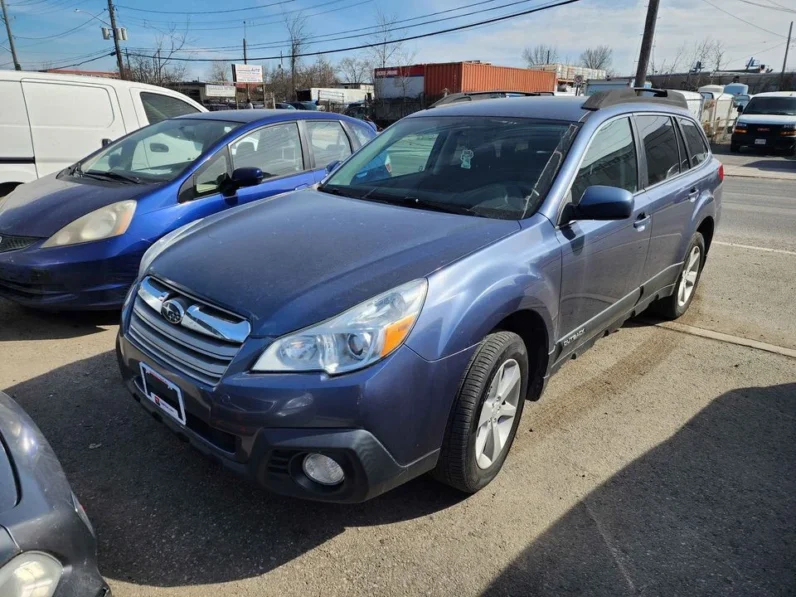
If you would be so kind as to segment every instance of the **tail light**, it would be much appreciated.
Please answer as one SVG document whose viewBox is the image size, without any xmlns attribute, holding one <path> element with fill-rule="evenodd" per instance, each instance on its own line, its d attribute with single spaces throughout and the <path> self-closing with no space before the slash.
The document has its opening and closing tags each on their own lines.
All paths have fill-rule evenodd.
<svg viewBox="0 0 796 597">
<path fill-rule="evenodd" d="M 723 181 L 725 177 L 724 169 L 724 165 L 720 163 L 718 171 L 718 175 L 720 182 L 724 182 Z"/>
</svg>

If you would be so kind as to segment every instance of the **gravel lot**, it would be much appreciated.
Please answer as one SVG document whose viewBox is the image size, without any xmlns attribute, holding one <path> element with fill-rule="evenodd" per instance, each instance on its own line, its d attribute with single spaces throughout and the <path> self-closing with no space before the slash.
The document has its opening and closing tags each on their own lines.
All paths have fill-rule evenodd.
<svg viewBox="0 0 796 597">
<path fill-rule="evenodd" d="M 335 506 L 288 500 L 255 489 L 198 455 L 151 418 L 125 393 L 113 355 L 116 314 L 43 315 L 0 300 L 0 386 L 23 404 L 49 438 L 96 527 L 100 540 L 100 567 L 118 597 L 342 595 L 783 595 L 796 593 L 796 358 L 779 353 L 796 350 L 796 181 L 731 177 L 726 180 L 723 218 L 694 305 L 675 330 L 647 320 L 632 322 L 562 369 L 540 402 L 526 405 L 517 440 L 502 473 L 484 492 L 466 498 L 423 478 L 363 505 Z M 785 172 L 796 172 L 796 161 L 766 156 Z M 712 330 L 728 335 L 721 340 L 701 337 Z M 747 339 L 766 343 L 761 349 L 742 346 Z"/>
</svg>

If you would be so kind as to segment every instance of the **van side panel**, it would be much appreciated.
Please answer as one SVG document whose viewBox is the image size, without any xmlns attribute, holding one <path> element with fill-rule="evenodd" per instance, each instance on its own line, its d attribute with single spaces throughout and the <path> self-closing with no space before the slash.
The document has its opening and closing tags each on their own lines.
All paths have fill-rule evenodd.
<svg viewBox="0 0 796 597">
<path fill-rule="evenodd" d="M 30 127 L 21 84 L 15 81 L 0 81 L 0 186 L 9 183 L 22 183 L 31 181 L 37 178 Z"/>
<path fill-rule="evenodd" d="M 110 86 L 70 83 L 61 83 L 30 80 L 23 80 L 22 84 L 30 122 L 37 169 L 40 177 L 60 170 L 95 151 L 102 146 L 103 139 L 115 140 L 126 133 L 119 104 L 114 90 Z"/>
</svg>

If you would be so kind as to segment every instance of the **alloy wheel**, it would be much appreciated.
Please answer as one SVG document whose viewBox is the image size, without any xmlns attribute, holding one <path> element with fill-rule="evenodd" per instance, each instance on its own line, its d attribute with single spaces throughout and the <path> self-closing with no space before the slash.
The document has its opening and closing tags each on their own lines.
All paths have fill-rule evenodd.
<svg viewBox="0 0 796 597">
<path fill-rule="evenodd" d="M 480 413 L 476 432 L 475 447 L 476 462 L 479 468 L 486 469 L 496 462 L 503 452 L 511 433 L 520 397 L 522 375 L 520 367 L 517 361 L 513 359 L 507 359 L 498 369 L 494 376 Z"/>
</svg>

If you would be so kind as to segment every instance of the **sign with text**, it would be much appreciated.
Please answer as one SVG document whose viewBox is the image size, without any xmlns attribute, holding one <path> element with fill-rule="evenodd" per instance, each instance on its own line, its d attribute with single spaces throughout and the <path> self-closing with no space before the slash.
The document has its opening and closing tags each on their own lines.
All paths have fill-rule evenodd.
<svg viewBox="0 0 796 597">
<path fill-rule="evenodd" d="M 258 65 L 238 64 L 233 64 L 233 81 L 237 83 L 256 84 L 261 84 L 263 80 L 263 75 L 262 66 Z"/>
<path fill-rule="evenodd" d="M 235 98 L 236 94 L 236 88 L 232 85 L 221 85 L 205 84 L 205 97 Z"/>
</svg>

